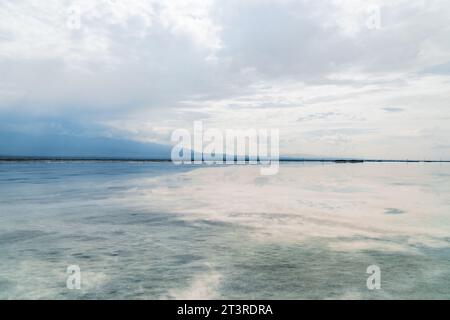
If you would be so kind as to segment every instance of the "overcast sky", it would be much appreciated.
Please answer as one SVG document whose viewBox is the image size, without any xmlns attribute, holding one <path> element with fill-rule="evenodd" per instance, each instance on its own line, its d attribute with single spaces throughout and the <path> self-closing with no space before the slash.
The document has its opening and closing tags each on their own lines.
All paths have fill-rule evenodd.
<svg viewBox="0 0 450 320">
<path fill-rule="evenodd" d="M 387 1 L 331 0 L 327 1 L 253 0 L 192 1 L 106 0 L 0 0 L 0 119 L 3 130 L 26 133 L 40 132 L 88 137 L 109 137 L 169 144 L 172 131 L 178 128 L 192 128 L 194 120 L 203 120 L 205 127 L 224 129 L 255 128 L 280 129 L 281 154 L 306 154 L 322 156 L 346 156 L 388 158 L 450 158 L 450 0 L 391 0 Z"/>
</svg>

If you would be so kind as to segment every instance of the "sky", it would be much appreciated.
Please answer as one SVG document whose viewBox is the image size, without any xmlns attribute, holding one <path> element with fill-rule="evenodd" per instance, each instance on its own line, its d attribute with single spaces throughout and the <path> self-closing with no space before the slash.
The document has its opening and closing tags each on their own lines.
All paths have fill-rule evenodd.
<svg viewBox="0 0 450 320">
<path fill-rule="evenodd" d="M 192 129 L 194 121 L 203 121 L 205 128 L 230 129 L 280 129 L 280 154 L 340 157 L 450 159 L 450 2 L 446 0 L 391 0 L 387 1 L 339 0 L 226 0 L 172 0 L 168 1 L 140 0 L 0 0 L 0 139 L 13 134 L 49 137 L 64 135 L 86 140 L 107 138 L 133 142 L 170 144 L 171 132 L 181 128 Z"/>
</svg>

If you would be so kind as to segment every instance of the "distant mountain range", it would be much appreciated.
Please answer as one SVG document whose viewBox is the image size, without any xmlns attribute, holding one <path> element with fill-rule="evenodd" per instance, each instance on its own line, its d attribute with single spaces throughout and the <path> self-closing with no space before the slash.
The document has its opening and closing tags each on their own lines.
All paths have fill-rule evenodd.
<svg viewBox="0 0 450 320">
<path fill-rule="evenodd" d="M 75 160 L 79 159 L 112 160 L 152 160 L 169 161 L 171 158 L 172 146 L 153 143 L 146 143 L 123 139 L 100 137 L 87 137 L 57 134 L 29 134 L 6 131 L 0 131 L 0 160 L 41 159 L 70 159 Z M 308 161 L 315 161 L 345 163 L 376 162 L 450 162 L 448 161 L 404 160 L 386 159 L 382 160 L 372 159 L 334 157 L 321 157 L 309 155 L 287 155 L 281 156 L 279 160 L 283 162 Z M 235 157 L 235 159 L 246 160 L 266 160 L 267 158 L 245 157 Z M 206 156 L 202 159 L 210 162 L 211 158 Z M 191 158 L 194 159 L 194 152 L 191 151 Z"/>
<path fill-rule="evenodd" d="M 76 158 L 109 158 L 162 159 L 170 159 L 171 151 L 172 147 L 170 146 L 153 143 L 145 143 L 122 139 L 81 137 L 68 135 L 40 134 L 35 135 L 12 132 L 0 132 L 0 156 L 7 157 L 53 157 Z"/>
</svg>

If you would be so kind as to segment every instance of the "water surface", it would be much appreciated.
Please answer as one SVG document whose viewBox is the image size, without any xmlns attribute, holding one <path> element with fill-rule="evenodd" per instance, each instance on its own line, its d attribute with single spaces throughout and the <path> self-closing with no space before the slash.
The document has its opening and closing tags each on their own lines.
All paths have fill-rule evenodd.
<svg viewBox="0 0 450 320">
<path fill-rule="evenodd" d="M 421 299 L 450 298 L 450 164 L 307 164 L 297 163 L 283 164 L 278 175 L 265 177 L 260 175 L 260 168 L 251 166 L 197 167 L 178 167 L 168 163 L 44 162 L 0 163 L 0 299 L 313 299 L 376 299 L 417 298 Z M 82 273 L 82 290 L 67 290 L 66 284 L 68 265 L 79 265 Z M 371 265 L 379 265 L 382 275 L 382 290 L 368 290 L 366 268 Z"/>
</svg>

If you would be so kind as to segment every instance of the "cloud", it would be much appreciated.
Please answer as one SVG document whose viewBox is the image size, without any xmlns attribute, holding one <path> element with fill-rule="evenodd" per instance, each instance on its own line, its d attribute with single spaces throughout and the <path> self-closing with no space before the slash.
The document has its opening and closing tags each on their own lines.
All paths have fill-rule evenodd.
<svg viewBox="0 0 450 320">
<path fill-rule="evenodd" d="M 297 121 L 301 122 L 306 121 L 322 120 L 327 119 L 331 117 L 338 116 L 339 114 L 335 112 L 322 112 L 324 113 L 311 114 L 304 116 L 298 119 Z"/>
<path fill-rule="evenodd" d="M 415 142 L 414 130 L 426 130 L 436 127 L 443 128 L 429 140 L 416 144 L 421 153 L 450 157 L 448 153 L 437 152 L 432 145 L 448 143 L 449 91 L 450 76 L 447 70 L 450 53 L 448 22 L 450 4 L 444 0 L 427 1 L 415 0 L 372 1 L 352 0 L 337 1 L 283 0 L 216 1 L 212 0 L 167 1 L 49 0 L 44 2 L 32 0 L 3 0 L 0 5 L 0 120 L 18 129 L 28 130 L 23 124 L 37 118 L 42 125 L 56 123 L 63 127 L 71 123 L 85 135 L 111 135 L 118 138 L 167 143 L 171 130 L 181 127 L 191 128 L 193 120 L 206 120 L 209 126 L 223 128 L 250 127 L 279 128 L 286 153 L 318 153 L 322 155 L 350 152 L 355 156 L 381 156 L 388 152 L 400 157 L 413 157 L 415 152 L 394 142 L 383 143 L 397 133 Z M 310 143 L 308 132 L 322 130 L 325 125 L 328 130 L 374 128 L 377 133 L 349 139 L 337 138 L 346 149 L 330 147 L 327 143 Z M 378 11 L 381 25 L 369 29 L 367 23 Z M 387 113 L 402 111 L 402 123 L 396 123 Z M 388 107 L 380 109 L 380 105 L 403 107 Z"/>
<path fill-rule="evenodd" d="M 383 108 L 381 109 L 387 112 L 395 113 L 402 112 L 405 110 L 401 108 L 391 107 L 385 107 L 387 108 Z"/>
</svg>

